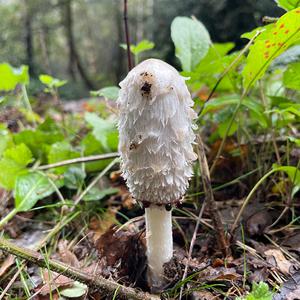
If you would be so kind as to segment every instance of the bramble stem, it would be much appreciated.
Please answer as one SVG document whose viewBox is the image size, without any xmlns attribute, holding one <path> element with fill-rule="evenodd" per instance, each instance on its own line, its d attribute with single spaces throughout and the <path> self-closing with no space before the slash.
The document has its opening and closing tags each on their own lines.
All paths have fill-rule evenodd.
<svg viewBox="0 0 300 300">
<path fill-rule="evenodd" d="M 45 257 L 39 253 L 35 251 L 18 246 L 6 240 L 7 239 L 0 238 L 0 249 L 4 251 L 31 262 L 43 268 L 48 268 L 51 270 L 85 284 L 91 287 L 98 289 L 102 292 L 108 294 L 113 293 L 118 289 L 118 295 L 122 296 L 126 298 L 138 300 L 159 300 L 159 297 L 137 290 L 133 288 L 124 286 L 117 283 L 111 280 L 106 279 L 100 275 L 95 276 L 73 267 L 53 259 L 49 259 L 45 260 Z"/>
</svg>

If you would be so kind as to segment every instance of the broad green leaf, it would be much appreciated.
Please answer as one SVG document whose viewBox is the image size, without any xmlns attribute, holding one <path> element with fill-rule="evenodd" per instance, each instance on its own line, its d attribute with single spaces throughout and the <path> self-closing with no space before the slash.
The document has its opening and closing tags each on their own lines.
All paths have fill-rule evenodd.
<svg viewBox="0 0 300 300">
<path fill-rule="evenodd" d="M 131 47 L 131 51 L 134 55 L 138 55 L 143 52 L 153 49 L 155 45 L 154 43 L 148 40 L 143 40 L 136 45 L 132 45 Z"/>
<path fill-rule="evenodd" d="M 227 128 L 228 128 L 231 121 L 231 118 L 230 118 L 225 121 L 219 124 L 218 128 L 218 132 L 221 138 L 224 138 L 226 135 Z M 231 136 L 232 135 L 237 131 L 238 127 L 238 123 L 235 121 L 233 121 L 229 131 L 227 134 L 227 136 Z"/>
<path fill-rule="evenodd" d="M 131 44 L 130 47 L 130 51 L 136 56 L 137 56 L 141 53 L 152 49 L 155 47 L 155 44 L 152 42 L 148 40 L 142 40 L 142 41 L 135 45 Z M 127 44 L 120 44 L 120 47 L 124 49 L 125 50 L 127 50 Z"/>
<path fill-rule="evenodd" d="M 48 163 L 50 164 L 58 162 L 75 158 L 80 157 L 80 153 L 74 150 L 72 146 L 68 142 L 64 141 L 60 142 L 58 142 L 51 145 L 48 156 Z M 59 167 L 55 168 L 55 172 L 59 174 L 60 174 L 64 173 L 67 169 L 69 167 L 65 166 L 61 166 L 63 167 Z"/>
<path fill-rule="evenodd" d="M 234 47 L 234 43 L 225 43 L 223 44 L 213 44 L 213 46 L 209 48 L 209 50 L 207 54 L 194 69 L 192 72 L 182 72 L 182 75 L 188 78 L 187 83 L 191 86 L 193 90 L 199 90 L 202 85 L 204 84 L 210 88 L 212 88 L 216 83 L 220 76 L 224 71 L 232 62 L 238 54 L 234 53 L 227 55 L 228 52 Z M 228 91 L 233 89 L 233 85 L 234 81 L 229 79 L 229 76 L 225 76 L 222 80 L 218 86 L 218 91 L 224 90 Z M 227 74 L 235 78 L 241 77 L 234 68 Z"/>
<path fill-rule="evenodd" d="M 276 0 L 277 3 L 279 7 L 280 7 L 288 11 L 291 10 L 296 9 L 294 8 L 300 7 L 300 1 L 298 0 Z"/>
<path fill-rule="evenodd" d="M 117 100 L 119 93 L 120 88 L 116 86 L 107 86 L 109 87 L 105 87 L 97 91 L 93 91 L 91 92 L 92 96 L 102 96 L 108 99 L 115 100 Z"/>
<path fill-rule="evenodd" d="M 27 171 L 27 169 L 13 160 L 9 158 L 2 158 L 0 161 L 0 171 L 1 169 L 0 176 L 0 186 L 6 189 L 7 190 L 11 190 L 14 188 L 16 179 L 20 174 L 28 172 Z"/>
<path fill-rule="evenodd" d="M 237 96 L 232 95 L 230 96 L 226 96 L 213 99 L 206 103 L 203 110 L 202 111 L 200 117 L 211 111 L 219 110 L 220 109 L 231 106 L 237 106 L 240 100 Z M 267 118 L 264 113 L 264 109 L 262 105 L 256 101 L 252 99 L 248 98 L 244 98 L 241 103 L 243 108 L 245 108 L 249 110 L 256 118 L 255 120 L 264 128 L 268 127 L 268 122 Z"/>
<path fill-rule="evenodd" d="M 72 189 L 77 189 L 83 185 L 86 174 L 85 172 L 80 165 L 78 166 L 72 166 L 67 169 L 67 170 L 64 174 L 64 183 L 67 188 Z"/>
<path fill-rule="evenodd" d="M 16 144 L 20 144 L 22 143 L 26 144 L 33 154 L 35 158 L 40 159 L 42 163 L 46 163 L 47 153 L 48 155 L 49 149 L 51 144 L 55 143 L 64 139 L 64 135 L 59 131 L 54 130 L 52 131 L 45 131 L 37 129 L 35 130 L 25 130 L 18 133 L 14 135 L 13 139 Z"/>
<path fill-rule="evenodd" d="M 97 201 L 102 199 L 108 196 L 115 194 L 119 192 L 119 189 L 115 188 L 109 188 L 102 190 L 96 187 L 94 187 L 84 196 L 83 200 L 88 201 Z"/>
<path fill-rule="evenodd" d="M 10 65 L 6 63 L 2 63 L 4 64 L 0 64 L 0 91 L 9 91 L 14 90 L 17 84 L 28 84 L 29 82 L 28 67 L 26 66 L 22 66 L 19 68 L 14 68 Z"/>
<path fill-rule="evenodd" d="M 5 150 L 13 146 L 12 134 L 10 132 L 6 127 L 5 125 L 0 123 L 0 158 L 1 158 Z"/>
<path fill-rule="evenodd" d="M 46 197 L 52 194 L 56 190 L 53 186 L 49 181 L 46 175 L 41 174 L 37 172 L 29 172 L 29 173 L 18 176 L 16 181 L 14 190 L 15 204 L 15 208 L 19 211 L 27 211 L 31 209 L 35 205 L 37 201 Z"/>
<path fill-rule="evenodd" d="M 98 141 L 100 141 L 103 147 L 106 151 L 110 150 L 108 142 L 108 135 L 114 132 L 117 132 L 115 122 L 110 120 L 105 120 L 101 118 L 94 113 L 86 113 L 85 116 L 85 120 L 92 126 L 93 130 L 93 134 Z"/>
<path fill-rule="evenodd" d="M 171 25 L 171 37 L 175 46 L 176 55 L 180 61 L 182 66 L 183 71 L 192 71 L 205 56 L 209 49 L 211 43 L 209 34 L 204 25 L 200 21 L 186 17 L 176 17 L 173 21 Z"/>
<path fill-rule="evenodd" d="M 295 9 L 285 14 L 275 23 L 264 32 L 264 37 L 256 38 L 253 45 L 250 48 L 245 67 L 242 73 L 245 82 L 243 84 L 246 91 L 259 79 L 263 76 L 271 62 L 293 44 L 300 40 L 300 30 L 299 26 L 300 22 L 300 9 Z"/>
<path fill-rule="evenodd" d="M 74 282 L 73 286 L 69 288 L 67 288 L 60 290 L 60 295 L 61 295 L 68 298 L 77 298 L 81 297 L 86 294 L 88 289 L 86 285 L 78 282 Z"/>
<path fill-rule="evenodd" d="M 295 186 L 299 186 L 300 188 L 300 170 L 293 166 L 280 166 L 276 164 L 274 164 L 273 167 L 273 169 L 277 169 L 276 170 L 285 172 L 288 176 L 291 181 Z"/>
<path fill-rule="evenodd" d="M 20 144 L 15 146 L 8 149 L 4 152 L 3 157 L 10 159 L 14 161 L 22 167 L 26 167 L 29 163 L 33 161 L 33 158 L 32 153 L 28 147 L 23 143 Z"/>
<path fill-rule="evenodd" d="M 106 152 L 102 145 L 100 141 L 97 140 L 93 134 L 94 133 L 89 133 L 82 139 L 81 144 L 82 148 L 83 147 L 84 152 L 84 156 L 88 156 L 93 155 L 102 154 Z M 85 168 L 87 172 L 91 172 L 100 171 L 104 169 L 112 160 L 113 159 L 109 159 L 105 160 L 101 160 L 93 162 L 89 162 L 85 164 Z"/>
<path fill-rule="evenodd" d="M 39 79 L 42 83 L 50 88 L 58 88 L 66 84 L 67 82 L 66 80 L 62 80 L 58 79 L 46 74 L 41 74 L 39 77 Z"/>
<path fill-rule="evenodd" d="M 284 72 L 283 79 L 284 86 L 291 89 L 300 90 L 300 62 L 295 62 L 297 63 L 290 64 L 286 71 Z"/>
</svg>

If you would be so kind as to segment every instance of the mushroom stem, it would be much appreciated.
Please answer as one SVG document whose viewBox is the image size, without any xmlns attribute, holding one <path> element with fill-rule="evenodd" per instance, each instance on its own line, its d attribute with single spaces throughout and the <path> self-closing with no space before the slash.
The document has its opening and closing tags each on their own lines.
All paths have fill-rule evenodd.
<svg viewBox="0 0 300 300">
<path fill-rule="evenodd" d="M 164 272 L 163 265 L 171 260 L 173 253 L 172 221 L 172 212 L 166 210 L 164 206 L 160 206 L 153 204 L 151 206 L 145 209 L 146 234 L 147 248 L 148 270 L 148 281 L 151 287 L 151 292 L 157 292 L 161 290 L 164 284 Z"/>
</svg>

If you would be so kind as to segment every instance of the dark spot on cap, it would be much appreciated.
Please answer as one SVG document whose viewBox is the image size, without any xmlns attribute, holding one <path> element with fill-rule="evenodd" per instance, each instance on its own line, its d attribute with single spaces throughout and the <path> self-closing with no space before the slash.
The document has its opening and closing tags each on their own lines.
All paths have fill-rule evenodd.
<svg viewBox="0 0 300 300">
<path fill-rule="evenodd" d="M 150 93 L 152 84 L 150 84 L 150 83 L 146 81 L 141 88 L 141 91 L 145 92 L 144 93 L 144 94 L 148 94 Z M 143 93 L 142 94 L 143 96 Z"/>
</svg>

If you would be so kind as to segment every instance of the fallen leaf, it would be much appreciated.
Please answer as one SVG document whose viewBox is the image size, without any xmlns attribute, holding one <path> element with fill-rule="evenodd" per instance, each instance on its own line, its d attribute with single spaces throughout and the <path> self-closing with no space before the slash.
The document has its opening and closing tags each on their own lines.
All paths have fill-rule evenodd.
<svg viewBox="0 0 300 300">
<path fill-rule="evenodd" d="M 43 270 L 42 274 L 43 278 L 44 285 L 35 289 L 37 291 L 42 295 L 48 295 L 53 291 L 60 287 L 70 286 L 73 284 L 74 280 L 60 274 L 46 270 Z"/>
<path fill-rule="evenodd" d="M 62 262 L 77 268 L 80 268 L 80 264 L 75 254 L 71 252 L 68 248 L 68 241 L 64 240 L 60 240 L 58 244 L 59 255 L 60 255 Z"/>
<path fill-rule="evenodd" d="M 15 256 L 11 255 L 9 255 L 4 261 L 1 265 L 0 270 L 0 279 L 1 277 L 1 276 L 5 274 L 8 269 L 14 264 L 15 260 Z"/>
<path fill-rule="evenodd" d="M 266 261 L 275 267 L 284 274 L 287 275 L 291 274 L 290 273 L 293 269 L 293 263 L 292 263 L 286 259 L 281 250 L 277 249 L 270 249 L 266 251 L 265 250 Z"/>
<path fill-rule="evenodd" d="M 290 279 L 289 279 L 285 282 L 281 288 L 280 292 L 276 294 L 273 296 L 273 300 L 299 300 L 300 298 L 300 272 L 294 273 L 296 274 L 291 275 Z"/>
</svg>

